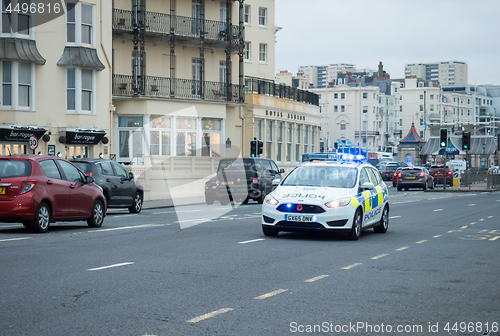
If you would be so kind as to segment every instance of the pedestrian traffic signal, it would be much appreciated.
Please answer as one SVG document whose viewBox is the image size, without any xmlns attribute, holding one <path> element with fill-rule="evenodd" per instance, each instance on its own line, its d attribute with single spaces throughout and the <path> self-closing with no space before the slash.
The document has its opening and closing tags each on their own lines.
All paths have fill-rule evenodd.
<svg viewBox="0 0 500 336">
<path fill-rule="evenodd" d="M 251 141 L 250 155 L 251 157 L 255 157 L 257 156 L 258 148 L 258 142 L 255 137 L 254 140 Z"/>
<path fill-rule="evenodd" d="M 470 149 L 471 137 L 471 133 L 469 132 L 463 132 L 462 135 L 462 149 L 464 150 L 468 150 Z"/>
<path fill-rule="evenodd" d="M 447 145 L 447 129 L 440 129 L 440 146 L 441 148 L 445 148 Z"/>
</svg>

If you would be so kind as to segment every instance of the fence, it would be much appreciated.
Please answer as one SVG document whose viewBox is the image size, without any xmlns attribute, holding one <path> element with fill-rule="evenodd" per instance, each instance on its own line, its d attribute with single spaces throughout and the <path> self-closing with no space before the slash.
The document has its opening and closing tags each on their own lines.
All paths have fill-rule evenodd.
<svg viewBox="0 0 500 336">
<path fill-rule="evenodd" d="M 470 172 L 466 172 L 461 174 L 460 183 L 460 188 L 477 189 L 492 189 L 500 187 L 500 174 L 493 174 L 486 171 L 472 171 Z"/>
</svg>

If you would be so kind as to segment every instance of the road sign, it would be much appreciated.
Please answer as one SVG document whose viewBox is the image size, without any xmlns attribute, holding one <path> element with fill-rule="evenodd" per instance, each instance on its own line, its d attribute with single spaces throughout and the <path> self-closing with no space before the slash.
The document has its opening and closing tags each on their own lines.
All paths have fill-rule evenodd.
<svg viewBox="0 0 500 336">
<path fill-rule="evenodd" d="M 35 135 L 31 135 L 29 138 L 29 146 L 30 150 L 36 150 L 38 146 L 38 139 Z"/>
</svg>

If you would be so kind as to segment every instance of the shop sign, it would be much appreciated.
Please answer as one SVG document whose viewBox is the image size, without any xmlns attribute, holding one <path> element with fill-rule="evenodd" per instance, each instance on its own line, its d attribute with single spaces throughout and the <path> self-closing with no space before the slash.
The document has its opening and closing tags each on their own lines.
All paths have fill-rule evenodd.
<svg viewBox="0 0 500 336">
<path fill-rule="evenodd" d="M 0 142 L 24 142 L 28 143 L 30 136 L 34 135 L 38 139 L 40 139 L 46 131 L 45 129 L 40 129 L 18 128 L 14 129 L 10 128 L 0 129 Z"/>
<path fill-rule="evenodd" d="M 104 132 L 82 132 L 66 131 L 66 144 L 83 144 L 94 145 L 98 144 L 101 139 L 103 138 L 106 133 Z"/>
<path fill-rule="evenodd" d="M 55 145 L 48 145 L 48 155 L 53 156 L 55 156 L 56 155 L 55 150 Z"/>
</svg>

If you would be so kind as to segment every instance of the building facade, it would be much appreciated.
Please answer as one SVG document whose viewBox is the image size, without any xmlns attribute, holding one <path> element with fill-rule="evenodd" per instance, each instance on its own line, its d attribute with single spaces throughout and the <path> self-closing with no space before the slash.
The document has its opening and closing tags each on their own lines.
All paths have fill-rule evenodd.
<svg viewBox="0 0 500 336">
<path fill-rule="evenodd" d="M 468 66 L 466 62 L 452 61 L 450 62 L 418 63 L 405 64 L 405 77 L 410 76 L 415 76 L 430 82 L 437 82 L 441 85 L 458 84 L 468 84 Z"/>
<path fill-rule="evenodd" d="M 309 78 L 310 82 L 310 88 L 325 88 L 327 84 L 329 85 L 333 84 L 337 84 L 337 77 L 339 73 L 354 72 L 356 71 L 356 66 L 353 64 L 336 63 L 338 64 L 333 64 L 321 66 L 300 66 L 298 69 L 298 73 L 302 73 L 304 76 Z"/>
<path fill-rule="evenodd" d="M 84 2 L 65 2 L 66 9 L 59 3 L 50 6 L 59 6 L 50 9 L 62 14 L 51 17 L 45 22 L 38 22 L 35 27 L 35 16 L 7 10 L 10 4 L 14 9 L 21 1 L 2 1 L 0 48 L 0 76 L 2 83 L 0 94 L 0 155 L 31 153 L 55 155 L 67 158 L 106 156 L 109 150 L 109 141 L 111 100 L 111 74 L 112 44 L 111 25 L 99 24 L 102 20 L 107 23 L 112 15 L 111 3 L 107 1 L 91 0 Z M 32 134 L 38 138 L 38 147 L 33 151 L 29 149 L 28 140 Z"/>
</svg>

